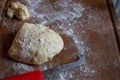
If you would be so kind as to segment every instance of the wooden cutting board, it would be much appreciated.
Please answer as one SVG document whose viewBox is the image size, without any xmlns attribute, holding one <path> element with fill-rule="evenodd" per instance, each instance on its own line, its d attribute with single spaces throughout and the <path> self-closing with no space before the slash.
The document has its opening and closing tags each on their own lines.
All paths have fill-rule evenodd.
<svg viewBox="0 0 120 80">
<path fill-rule="evenodd" d="M 58 65 L 60 68 L 60 72 L 59 70 L 57 74 L 52 73 L 48 80 L 82 80 L 80 79 L 89 80 L 87 79 L 94 80 L 119 80 L 120 78 L 119 74 L 120 70 L 119 54 L 115 36 L 109 12 L 108 4 L 106 0 L 53 0 L 16 0 L 26 5 L 29 9 L 29 11 L 31 15 L 30 19 L 24 21 L 20 21 L 16 19 L 11 19 L 7 17 L 5 12 L 7 11 L 7 8 L 11 1 L 17 1 L 15 0 L 8 0 L 5 7 L 4 8 L 4 12 L 1 17 L 2 17 L 2 22 L 0 25 L 0 66 L 0 78 L 2 78 L 7 77 L 39 69 L 43 70 L 42 71 L 57 67 Z M 11 60 L 7 54 L 7 53 L 16 34 L 19 29 L 25 22 L 39 24 L 43 24 L 48 26 L 52 29 L 59 33 L 62 37 L 64 41 L 65 44 L 64 48 L 59 55 L 56 55 L 53 60 L 39 66 L 34 66 L 25 64 Z M 72 66 L 69 66 L 65 67 L 66 70 L 61 72 L 61 68 L 63 71 L 65 66 L 59 66 L 64 64 L 71 63 L 77 60 L 78 56 L 80 56 L 81 54 L 84 58 L 81 65 L 79 61 L 78 60 L 77 64 L 72 64 L 77 66 L 70 68 Z"/>
</svg>

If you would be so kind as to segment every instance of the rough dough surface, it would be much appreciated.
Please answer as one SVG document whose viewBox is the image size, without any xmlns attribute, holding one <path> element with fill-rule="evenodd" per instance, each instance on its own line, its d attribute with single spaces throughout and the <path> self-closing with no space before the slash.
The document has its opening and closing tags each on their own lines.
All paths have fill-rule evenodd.
<svg viewBox="0 0 120 80">
<path fill-rule="evenodd" d="M 18 2 L 11 2 L 10 7 L 9 5 L 7 13 L 8 17 L 13 18 L 15 15 L 16 17 L 16 18 L 20 20 L 24 20 L 30 17 L 30 15 L 26 6 Z"/>
<path fill-rule="evenodd" d="M 18 61 L 25 63 L 37 65 L 42 64 L 50 60 L 62 50 L 64 45 L 63 41 L 59 34 L 45 26 L 41 25 L 30 24 L 28 23 L 24 23 L 24 24 L 20 29 L 16 35 L 16 36 L 13 42 L 11 47 L 10 48 L 8 53 L 11 58 Z"/>
</svg>

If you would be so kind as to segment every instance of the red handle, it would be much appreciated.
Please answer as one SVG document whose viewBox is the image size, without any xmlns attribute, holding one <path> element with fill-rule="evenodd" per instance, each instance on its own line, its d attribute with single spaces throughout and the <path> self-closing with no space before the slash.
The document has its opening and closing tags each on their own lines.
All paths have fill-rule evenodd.
<svg viewBox="0 0 120 80">
<path fill-rule="evenodd" d="M 30 72 L 18 75 L 11 77 L 3 79 L 4 80 L 43 80 L 43 76 L 41 72 L 42 71 L 37 70 L 37 71 Z"/>
</svg>

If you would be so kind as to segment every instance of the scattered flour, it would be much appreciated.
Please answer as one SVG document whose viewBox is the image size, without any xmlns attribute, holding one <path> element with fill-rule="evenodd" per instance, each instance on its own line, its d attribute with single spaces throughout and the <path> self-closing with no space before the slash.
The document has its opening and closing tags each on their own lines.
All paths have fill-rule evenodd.
<svg viewBox="0 0 120 80">
<path fill-rule="evenodd" d="M 73 74 L 69 71 L 68 72 L 66 71 L 67 72 L 62 72 L 58 75 L 54 76 L 54 79 L 52 77 L 52 80 L 69 80 L 69 79 L 73 78 Z"/>
<path fill-rule="evenodd" d="M 27 65 L 19 63 L 15 63 L 12 65 L 14 70 L 17 72 L 18 70 L 22 71 L 20 73 L 22 74 L 23 73 L 27 71 L 27 72 L 32 71 L 33 71 L 33 68 Z"/>
<path fill-rule="evenodd" d="M 51 3 L 47 2 L 49 3 L 46 3 L 47 0 L 39 0 L 35 1 L 31 0 L 27 1 L 29 0 L 25 0 L 25 2 L 26 2 L 29 9 L 30 13 L 33 18 L 35 17 L 36 18 L 40 21 L 40 24 L 45 25 L 50 25 L 55 22 L 56 22 L 57 25 L 52 28 L 55 29 L 56 29 L 58 33 L 66 35 L 72 37 L 73 40 L 76 45 L 77 49 L 78 47 L 78 52 L 82 52 L 79 54 L 83 54 L 85 49 L 84 45 L 83 47 L 84 43 L 83 41 L 81 41 L 80 37 L 77 37 L 81 35 L 75 33 L 74 25 L 77 23 L 75 19 L 77 19 L 81 17 L 83 13 L 84 9 L 85 10 L 82 4 L 75 2 L 72 0 L 55 0 L 55 2 Z M 47 10 L 47 8 L 48 7 L 51 9 Z M 37 6 L 35 5 L 39 5 L 39 7 Z M 83 31 L 84 33 L 86 32 L 84 31 Z"/>
<path fill-rule="evenodd" d="M 61 22 L 65 22 L 63 21 L 67 22 L 71 21 L 77 18 L 80 18 L 82 15 L 82 11 L 83 13 L 84 9 L 80 3 L 72 3 L 71 5 L 71 1 L 73 0 L 65 1 L 67 0 L 55 0 L 57 1 L 52 4 L 42 4 L 46 1 L 42 0 L 39 0 L 35 1 L 31 0 L 27 1 L 29 0 L 25 0 L 28 6 L 31 16 L 42 20 L 46 20 L 50 23 L 51 22 L 55 22 L 53 21 L 57 20 Z M 47 7 L 52 8 L 49 10 L 47 10 Z M 41 10 L 42 10 L 41 13 L 39 13 L 40 11 Z M 39 7 L 37 6 L 35 5 L 39 5 Z M 54 7 L 54 11 L 53 9 Z M 39 12 L 37 12 L 38 10 Z"/>
<path fill-rule="evenodd" d="M 59 68 L 55 69 L 55 71 L 51 73 L 48 74 L 50 75 L 46 74 L 48 75 L 47 79 L 46 77 L 45 80 L 70 80 L 75 79 L 76 80 L 80 80 L 80 77 L 82 80 L 82 76 L 87 76 L 85 77 L 89 76 L 93 76 L 91 75 L 96 74 L 96 70 L 91 66 L 87 64 L 84 60 L 85 60 L 84 56 L 82 56 L 82 59 L 79 59 L 78 62 L 71 63 L 63 66 L 61 67 L 57 67 Z M 77 77 L 78 78 L 74 77 L 77 75 L 74 73 L 80 74 L 78 75 L 82 75 Z"/>
<path fill-rule="evenodd" d="M 0 79 L 7 77 L 13 76 L 19 74 L 21 74 L 27 72 L 33 71 L 35 69 L 33 67 L 25 64 L 12 62 L 12 61 L 1 58 L 1 62 L 3 63 L 7 63 L 1 66 L 3 67 L 1 67 L 0 68 Z M 9 74 L 10 71 L 14 71 L 10 73 Z M 3 68 L 4 70 L 1 69 Z M 5 70 L 5 68 L 6 68 L 6 69 Z M 19 72 L 18 73 L 18 71 L 19 71 Z"/>
<path fill-rule="evenodd" d="M 32 18 L 34 18 L 38 20 L 40 24 L 45 25 L 50 25 L 54 23 L 55 22 L 56 22 L 56 26 L 52 26 L 52 28 L 56 30 L 58 33 L 71 37 L 75 45 L 78 50 L 79 53 L 77 54 L 82 55 L 85 53 L 86 47 L 80 36 L 80 34 L 78 34 L 75 32 L 75 28 L 74 25 L 79 22 L 77 22 L 76 19 L 78 19 L 83 16 L 82 15 L 85 9 L 84 8 L 82 4 L 75 2 L 72 0 L 57 0 L 53 3 L 52 4 L 48 2 L 48 3 L 45 2 L 50 0 L 24 0 L 27 6 L 28 7 Z M 18 73 L 23 73 L 28 71 L 32 71 L 33 69 L 33 68 L 29 66 L 29 68 L 27 65 L 19 63 L 15 63 L 11 66 L 12 68 L 13 69 L 17 72 L 18 70 L 22 71 Z M 69 71 L 64 71 L 66 72 L 60 72 L 62 73 L 58 74 L 53 78 L 55 79 L 48 79 L 51 80 L 68 80 L 73 78 L 74 76 L 72 75 L 74 74 Z M 44 66 L 43 69 L 46 70 L 47 68 L 47 66 Z M 48 7 L 50 8 L 48 11 Z M 82 32 L 85 33 L 85 31 Z M 11 65 L 9 62 L 8 66 L 9 64 Z M 35 6 L 38 5 L 40 6 Z M 73 66 L 74 68 L 74 65 Z"/>
<path fill-rule="evenodd" d="M 89 6 L 88 9 L 84 7 L 83 6 L 81 3 L 77 3 L 73 1 L 75 0 L 54 0 L 55 2 L 51 4 L 51 3 L 48 2 L 52 0 L 24 0 L 29 9 L 30 13 L 32 18 L 36 20 L 37 18 L 38 23 L 44 25 L 51 25 L 55 23 L 57 25 L 53 26 L 52 25 L 52 29 L 54 29 L 61 34 L 67 35 L 67 36 L 71 37 L 73 41 L 75 44 L 76 48 L 77 48 L 80 55 L 84 55 L 85 51 L 89 51 L 90 49 L 89 47 L 85 46 L 85 43 L 83 42 L 81 37 L 80 34 L 81 33 L 87 33 L 84 31 L 80 31 L 82 32 L 78 33 L 75 32 L 75 28 L 74 26 L 78 23 L 77 20 L 75 20 L 79 18 L 83 16 L 82 15 L 85 9 L 89 11 L 90 12 L 86 15 L 88 19 L 86 19 L 82 18 L 82 19 L 79 23 L 80 23 L 79 26 L 83 27 L 85 27 L 81 25 L 85 25 L 82 23 L 91 24 L 89 23 L 94 23 L 94 26 L 95 28 L 99 21 L 102 21 L 103 17 L 99 17 L 99 15 L 105 15 L 106 12 L 104 11 L 101 12 L 103 13 L 95 13 L 98 11 L 97 9 L 93 11 Z M 84 60 L 83 66 L 79 65 L 79 70 L 76 71 L 70 70 L 60 72 L 53 77 L 53 76 L 48 79 L 49 80 L 73 80 L 76 73 L 74 72 L 80 73 L 82 78 L 82 76 L 86 76 L 87 79 L 87 75 L 93 74 L 97 74 L 96 73 L 95 69 L 86 64 Z M 9 61 L 8 60 L 6 65 L 5 63 L 1 68 L 0 66 L 0 70 L 2 74 L 0 74 L 0 78 L 2 78 L 5 76 L 18 74 L 34 70 L 34 67 L 30 66 L 20 63 L 16 63 Z M 43 66 L 43 69 L 46 70 L 47 70 L 48 67 L 47 66 Z M 17 28 L 13 28 L 12 31 L 9 29 L 11 32 L 15 32 L 16 31 L 15 29 Z M 75 80 L 84 80 L 81 78 L 75 78 Z M 8 23 L 7 25 L 5 21 L 5 23 L 2 23 L 9 28 Z M 4 61 L 0 61 L 1 62 L 6 63 L 6 60 L 2 60 Z M 12 71 L 16 71 L 13 73 L 8 73 L 12 70 Z M 75 67 L 75 65 L 70 65 L 71 67 Z M 3 72 L 4 67 L 7 67 L 7 70 L 6 68 Z M 12 25 L 15 27 L 16 27 L 17 24 Z M 105 29 L 104 32 L 109 31 Z M 66 68 L 59 68 L 65 70 Z M 67 68 L 68 70 L 69 66 L 67 66 Z M 100 28 L 99 31 L 101 34 Z M 39 6 L 39 7 L 37 6 L 38 4 Z M 104 16 L 105 18 L 107 17 L 105 16 Z M 76 63 L 79 64 L 79 63 L 80 62 Z M 113 64 L 117 64 L 117 62 L 116 63 Z M 101 29 L 103 32 L 102 28 Z M 49 10 L 48 8 L 49 6 Z M 115 65 L 117 66 L 119 65 Z M 46 78 L 45 80 L 47 80 Z M 92 28 L 91 29 L 92 31 Z M 52 64 L 51 65 L 52 67 Z M 18 72 L 19 71 L 21 72 Z"/>
</svg>

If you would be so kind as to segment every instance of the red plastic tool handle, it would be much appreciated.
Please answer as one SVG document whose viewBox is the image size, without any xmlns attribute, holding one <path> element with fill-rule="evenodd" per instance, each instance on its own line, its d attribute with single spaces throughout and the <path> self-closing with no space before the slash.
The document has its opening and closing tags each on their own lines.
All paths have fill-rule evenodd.
<svg viewBox="0 0 120 80">
<path fill-rule="evenodd" d="M 36 71 L 30 72 L 18 75 L 11 77 L 3 79 L 4 80 L 43 80 L 43 76 L 40 70 L 38 70 Z"/>
</svg>

